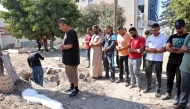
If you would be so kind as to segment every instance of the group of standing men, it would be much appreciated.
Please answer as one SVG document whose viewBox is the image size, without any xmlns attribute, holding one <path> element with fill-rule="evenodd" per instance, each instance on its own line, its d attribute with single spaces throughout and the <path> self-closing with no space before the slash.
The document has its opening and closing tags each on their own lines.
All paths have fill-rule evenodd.
<svg viewBox="0 0 190 109">
<path fill-rule="evenodd" d="M 119 83 L 124 81 L 123 76 L 123 71 L 125 74 L 125 78 L 126 86 L 130 88 L 130 89 L 136 87 L 136 91 L 139 92 L 141 91 L 140 68 L 142 61 L 142 57 L 144 57 L 145 61 L 143 69 L 145 70 L 146 77 L 147 83 L 147 88 L 142 92 L 147 93 L 151 91 L 152 72 L 154 72 L 156 77 L 156 88 L 155 97 L 160 97 L 161 80 L 163 59 L 163 53 L 167 51 L 170 52 L 166 70 L 167 78 L 167 94 L 161 98 L 164 100 L 170 99 L 175 75 L 176 75 L 176 81 L 177 94 L 174 100 L 173 104 L 176 105 L 173 109 L 178 109 L 185 108 L 187 104 L 189 95 L 190 85 L 190 66 L 189 62 L 190 58 L 190 35 L 184 31 L 185 27 L 185 23 L 183 19 L 180 19 L 175 22 L 176 34 L 172 35 L 167 40 L 167 37 L 160 33 L 160 26 L 156 23 L 151 26 L 152 35 L 147 35 L 151 32 L 146 31 L 145 34 L 148 36 L 145 38 L 139 36 L 137 30 L 133 27 L 129 29 L 129 35 L 121 25 L 117 29 L 117 36 L 112 32 L 112 28 L 110 26 L 106 26 L 105 30 L 105 34 L 100 34 L 98 26 L 94 25 L 91 30 L 89 27 L 87 30 L 88 34 L 85 41 L 87 50 L 86 52 L 88 57 L 91 77 L 96 78 L 102 77 L 102 59 L 104 64 L 105 74 L 104 78 L 109 78 L 109 70 L 111 73 L 111 82 Z M 68 21 L 64 18 L 59 19 L 59 20 L 59 26 L 62 31 L 65 32 L 65 36 L 63 42 L 60 46 L 60 50 L 62 51 L 62 61 L 65 65 L 66 73 L 70 83 L 70 88 L 64 91 L 67 92 L 71 92 L 68 97 L 73 97 L 79 93 L 78 84 L 78 80 L 77 67 L 80 63 L 79 44 L 77 34 L 75 30 L 70 27 Z M 38 54 L 31 54 L 28 59 L 29 66 L 33 69 L 33 76 L 36 77 L 40 75 L 34 75 L 37 70 L 42 69 L 35 66 L 41 66 L 39 58 L 44 59 Z M 118 51 L 119 59 L 119 79 L 115 81 L 114 53 L 115 49 Z M 38 83 L 43 86 L 42 80 Z M 131 80 L 129 80 L 129 75 L 130 73 Z M 95 33 L 92 36 L 92 30 Z M 33 62 L 34 59 L 37 63 Z"/>
<path fill-rule="evenodd" d="M 116 36 L 112 31 L 111 27 L 107 26 L 105 29 L 105 35 L 98 33 L 98 26 L 94 25 L 92 29 L 94 33 L 94 36 L 91 32 L 87 35 L 85 44 L 88 46 L 88 57 L 91 77 L 96 78 L 102 77 L 102 59 L 103 63 L 105 72 L 105 78 L 109 78 L 109 70 L 111 73 L 111 82 L 119 83 L 124 81 L 123 74 L 125 74 L 126 87 L 129 87 L 129 89 L 136 87 L 136 91 L 139 92 L 141 91 L 140 78 L 140 68 L 142 61 L 143 56 L 143 70 L 145 71 L 147 83 L 147 88 L 142 92 L 147 93 L 151 91 L 152 73 L 154 71 L 156 78 L 156 88 L 155 97 L 161 97 L 160 91 L 162 78 L 162 68 L 164 52 L 168 51 L 170 54 L 168 61 L 166 70 L 167 78 L 167 94 L 162 97 L 163 101 L 171 98 L 171 94 L 173 85 L 174 78 L 176 74 L 176 85 L 177 91 L 175 95 L 173 104 L 177 107 L 182 106 L 186 107 L 189 93 L 187 88 L 180 98 L 181 93 L 189 83 L 190 80 L 183 80 L 187 82 L 182 82 L 183 86 L 181 88 L 181 76 L 180 72 L 186 74 L 190 71 L 189 66 L 186 59 L 189 50 L 188 46 L 188 42 L 186 40 L 186 47 L 184 42 L 186 37 L 188 36 L 188 33 L 185 33 L 184 28 L 185 30 L 185 23 L 183 19 L 178 19 L 175 23 L 175 27 L 177 33 L 169 37 L 169 39 L 160 32 L 160 26 L 156 23 L 151 26 L 151 31 L 152 35 L 150 35 L 150 31 L 145 31 L 145 38 L 139 36 L 137 30 L 133 27 L 129 29 L 129 35 L 122 26 L 117 27 L 117 31 L 118 35 Z M 115 48 L 116 49 L 119 57 L 117 62 L 119 67 L 119 79 L 115 81 L 114 53 Z M 129 82 L 129 75 L 130 74 L 131 79 Z M 185 56 L 183 56 L 185 49 Z M 103 54 L 103 59 L 101 58 Z M 88 31 L 91 31 L 89 28 Z M 190 75 L 186 76 L 186 78 Z M 181 104 L 182 105 L 176 105 Z"/>
</svg>

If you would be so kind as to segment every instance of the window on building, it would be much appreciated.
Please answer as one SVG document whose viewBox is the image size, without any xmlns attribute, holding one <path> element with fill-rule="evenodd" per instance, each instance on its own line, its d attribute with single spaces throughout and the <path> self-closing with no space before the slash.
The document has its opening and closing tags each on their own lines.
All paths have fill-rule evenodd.
<svg viewBox="0 0 190 109">
<path fill-rule="evenodd" d="M 82 0 L 82 2 L 86 2 L 86 0 Z"/>
<path fill-rule="evenodd" d="M 139 5 L 138 8 L 141 12 L 142 13 L 144 13 L 144 5 Z"/>
<path fill-rule="evenodd" d="M 89 4 L 93 4 L 93 0 L 88 0 L 88 4 L 91 5 Z"/>
<path fill-rule="evenodd" d="M 158 17 L 157 12 L 158 14 L 157 8 L 158 4 L 158 0 L 149 0 L 149 4 L 148 15 L 148 19 L 153 21 L 157 21 Z"/>
<path fill-rule="evenodd" d="M 78 1 L 80 0 L 75 0 L 76 3 L 80 2 Z"/>
</svg>

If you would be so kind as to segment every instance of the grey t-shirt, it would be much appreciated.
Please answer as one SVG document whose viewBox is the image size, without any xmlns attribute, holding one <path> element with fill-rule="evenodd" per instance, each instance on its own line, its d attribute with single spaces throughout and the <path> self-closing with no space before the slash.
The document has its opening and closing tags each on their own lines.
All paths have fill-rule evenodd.
<svg viewBox="0 0 190 109">
<path fill-rule="evenodd" d="M 187 73 L 190 73 L 190 63 L 189 65 L 190 59 L 190 52 L 185 52 L 183 56 L 182 62 L 180 66 L 180 70 Z M 182 44 L 188 47 L 186 48 L 190 48 L 190 33 L 186 38 L 184 44 Z"/>
</svg>

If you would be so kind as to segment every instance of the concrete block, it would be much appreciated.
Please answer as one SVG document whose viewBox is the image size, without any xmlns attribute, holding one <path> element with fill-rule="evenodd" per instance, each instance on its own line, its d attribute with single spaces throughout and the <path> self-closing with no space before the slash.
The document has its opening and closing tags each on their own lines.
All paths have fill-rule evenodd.
<svg viewBox="0 0 190 109">
<path fill-rule="evenodd" d="M 59 76 L 57 75 L 51 75 L 49 78 L 50 82 L 56 82 L 56 84 L 59 80 Z"/>
</svg>

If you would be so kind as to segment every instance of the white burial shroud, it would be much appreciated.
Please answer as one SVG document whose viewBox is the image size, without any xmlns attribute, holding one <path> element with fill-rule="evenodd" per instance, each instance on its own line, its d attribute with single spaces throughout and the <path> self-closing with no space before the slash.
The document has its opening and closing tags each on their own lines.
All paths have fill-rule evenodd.
<svg viewBox="0 0 190 109">
<path fill-rule="evenodd" d="M 53 109 L 64 109 L 64 108 L 60 102 L 53 100 L 45 96 L 45 95 L 40 94 L 39 95 L 37 91 L 33 89 L 28 88 L 26 89 L 22 92 L 22 97 L 28 101 L 33 103 L 37 103 L 41 104 L 46 107 Z"/>
</svg>

